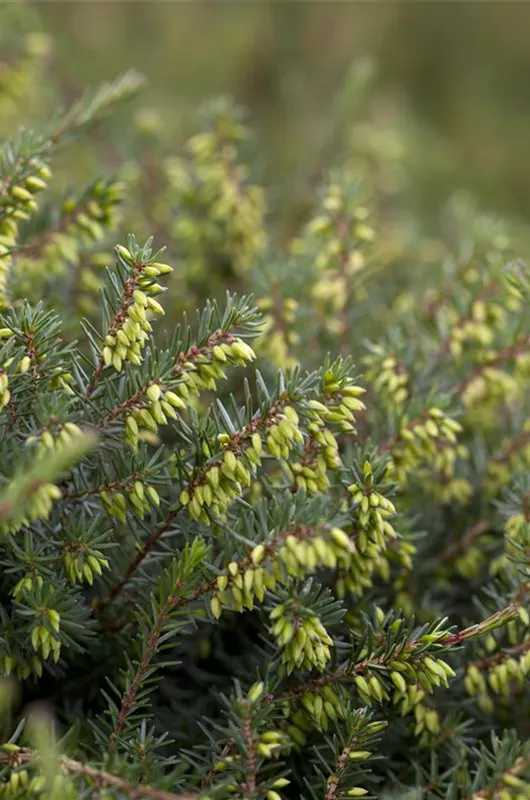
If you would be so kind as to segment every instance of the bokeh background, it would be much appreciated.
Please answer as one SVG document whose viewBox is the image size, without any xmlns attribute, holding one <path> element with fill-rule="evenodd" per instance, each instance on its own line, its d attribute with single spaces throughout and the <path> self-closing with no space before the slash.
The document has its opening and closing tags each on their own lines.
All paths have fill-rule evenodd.
<svg viewBox="0 0 530 800">
<path fill-rule="evenodd" d="M 191 114 L 203 101 L 220 93 L 230 95 L 249 109 L 265 165 L 266 183 L 277 188 L 279 206 L 287 212 L 298 176 L 310 169 L 329 122 L 334 96 L 353 60 L 369 55 L 377 65 L 376 89 L 384 103 L 406 106 L 439 141 L 443 155 L 435 169 L 421 169 L 422 153 L 418 153 L 418 178 L 425 203 L 435 204 L 457 186 L 472 190 L 487 209 L 530 217 L 530 4 L 521 2 L 269 2 L 111 2 L 68 1 L 34 3 L 44 29 L 54 35 L 59 70 L 66 91 L 76 95 L 80 88 L 108 79 L 134 65 L 150 80 L 141 102 L 161 112 L 166 137 L 178 149 Z"/>
</svg>

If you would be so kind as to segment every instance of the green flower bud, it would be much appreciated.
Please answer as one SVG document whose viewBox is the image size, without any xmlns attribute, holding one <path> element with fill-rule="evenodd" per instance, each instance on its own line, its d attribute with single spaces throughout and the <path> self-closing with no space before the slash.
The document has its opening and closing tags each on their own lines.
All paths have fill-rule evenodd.
<svg viewBox="0 0 530 800">
<path fill-rule="evenodd" d="M 161 394 L 161 390 L 159 384 L 153 383 L 146 389 L 146 394 L 148 398 L 151 402 L 157 402 L 160 398 Z"/>
<path fill-rule="evenodd" d="M 29 369 L 31 365 L 31 360 L 29 356 L 24 356 L 19 363 L 18 369 L 20 373 L 26 373 Z"/>
<path fill-rule="evenodd" d="M 211 612 L 215 619 L 220 618 L 222 612 L 221 605 L 218 598 L 215 596 L 211 598 L 210 604 Z"/>
<path fill-rule="evenodd" d="M 260 564 L 264 557 L 265 553 L 265 549 L 264 545 L 260 544 L 253 548 L 251 555 L 251 560 L 254 565 Z"/>
<path fill-rule="evenodd" d="M 253 684 L 249 690 L 248 695 L 249 700 L 253 703 L 257 702 L 262 695 L 264 690 L 264 686 L 263 682 L 258 682 L 260 683 Z"/>
</svg>

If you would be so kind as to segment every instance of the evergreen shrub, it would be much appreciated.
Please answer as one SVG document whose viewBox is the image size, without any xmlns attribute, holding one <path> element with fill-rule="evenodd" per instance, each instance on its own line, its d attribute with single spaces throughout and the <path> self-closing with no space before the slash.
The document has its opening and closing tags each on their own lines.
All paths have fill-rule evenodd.
<svg viewBox="0 0 530 800">
<path fill-rule="evenodd" d="M 112 107 L 134 95 L 142 80 L 133 73 L 83 98 L 63 114 L 17 129 L 52 43 L 27 31 L 5 40 L 15 49 L 0 76 L 0 248 L 0 797 L 29 800 L 152 798 L 158 800 L 335 800 L 359 797 L 401 800 L 530 799 L 530 622 L 528 608 L 530 549 L 530 321 L 528 271 L 517 255 L 528 241 L 523 228 L 480 213 L 461 195 L 455 195 L 434 225 L 422 214 L 414 183 L 416 152 L 437 150 L 410 118 L 386 121 L 360 109 L 367 65 L 355 69 L 337 109 L 357 101 L 357 120 L 323 149 L 329 164 L 304 181 L 296 236 L 283 235 L 254 170 L 246 122 L 227 100 L 214 102 L 180 154 L 165 152 L 153 112 L 140 110 L 125 164 L 73 189 L 65 163 L 89 142 L 107 134 L 96 126 Z M 14 3 L 3 8 L 5 31 L 27 24 Z"/>
</svg>

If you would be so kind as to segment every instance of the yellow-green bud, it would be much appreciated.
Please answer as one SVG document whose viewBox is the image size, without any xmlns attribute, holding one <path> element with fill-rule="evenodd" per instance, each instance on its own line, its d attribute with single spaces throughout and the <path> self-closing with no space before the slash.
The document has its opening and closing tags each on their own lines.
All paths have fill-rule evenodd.
<svg viewBox="0 0 530 800">
<path fill-rule="evenodd" d="M 146 393 L 147 397 L 153 402 L 157 402 L 160 398 L 161 394 L 161 390 L 158 384 L 154 383 L 148 387 Z"/>
<path fill-rule="evenodd" d="M 30 367 L 31 363 L 31 360 L 29 356 L 24 356 L 21 360 L 18 368 L 20 373 L 24 373 L 27 372 Z"/>
<path fill-rule="evenodd" d="M 257 702 L 261 696 L 264 690 L 264 686 L 263 681 L 255 684 L 249 689 L 248 696 L 249 700 L 253 703 Z"/>
<path fill-rule="evenodd" d="M 354 760 L 362 760 L 370 757 L 372 752 L 364 750 L 366 751 L 357 750 L 359 751 L 350 751 L 348 755 L 349 759 Z"/>
</svg>

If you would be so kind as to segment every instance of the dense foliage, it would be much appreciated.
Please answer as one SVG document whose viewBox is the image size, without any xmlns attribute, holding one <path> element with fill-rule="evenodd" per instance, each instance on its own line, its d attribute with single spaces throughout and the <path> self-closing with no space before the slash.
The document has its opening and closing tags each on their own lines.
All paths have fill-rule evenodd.
<svg viewBox="0 0 530 800">
<path fill-rule="evenodd" d="M 62 146 L 76 152 L 105 133 L 97 126 L 110 109 L 135 94 L 142 81 L 134 72 L 89 94 L 51 122 L 17 129 L 51 43 L 30 33 L 23 12 L 14 4 L 2 10 L 11 55 L 0 83 L 0 118 L 6 127 L 0 158 L 0 707 L 0 798 L 119 798 L 280 800 L 358 798 L 530 798 L 529 695 L 530 437 L 528 387 L 530 375 L 529 284 L 523 261 L 526 231 L 477 212 L 469 200 L 457 194 L 434 231 L 421 225 L 408 155 L 427 140 L 410 119 L 383 131 L 367 112 L 350 133 L 334 131 L 327 172 L 307 178 L 300 205 L 308 211 L 294 238 L 268 225 L 267 192 L 255 175 L 246 120 L 226 99 L 209 106 L 180 153 L 164 153 L 152 116 L 138 112 L 125 163 L 81 186 L 69 186 Z M 336 109 L 361 100 L 368 87 L 366 64 L 353 71 Z"/>
</svg>

